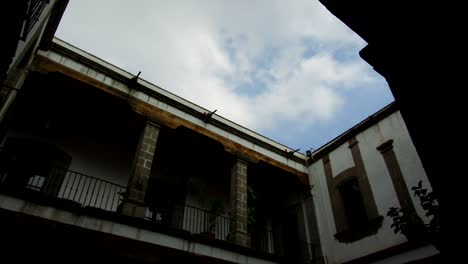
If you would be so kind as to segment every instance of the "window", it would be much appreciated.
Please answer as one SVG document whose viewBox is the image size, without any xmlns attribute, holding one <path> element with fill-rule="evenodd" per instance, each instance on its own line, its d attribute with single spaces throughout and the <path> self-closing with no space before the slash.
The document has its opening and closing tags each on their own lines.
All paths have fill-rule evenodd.
<svg viewBox="0 0 468 264">
<path fill-rule="evenodd" d="M 359 226 L 367 222 L 368 217 L 367 216 L 366 211 L 359 185 L 357 178 L 352 178 L 347 180 L 338 186 L 338 190 L 340 194 L 342 201 L 345 214 L 346 222 L 348 228 L 351 228 Z"/>
<path fill-rule="evenodd" d="M 60 190 L 62 183 L 65 178 L 66 170 L 71 162 L 71 156 L 64 152 L 55 145 L 32 138 L 14 137 L 8 137 L 0 154 L 0 177 L 4 186 L 10 190 L 15 190 L 20 191 L 27 189 L 44 193 L 50 196 L 56 196 Z"/>
<path fill-rule="evenodd" d="M 358 144 L 350 144 L 354 162 L 356 166 L 348 168 L 334 176 L 328 154 L 323 159 L 323 163 L 330 199 L 336 230 L 335 237 L 339 242 L 346 243 L 353 242 L 368 236 L 376 234 L 378 230 L 382 225 L 383 217 L 379 215 L 374 199 L 372 190 L 368 180 L 366 171 L 359 153 Z"/>
<path fill-rule="evenodd" d="M 42 191 L 41 190 L 43 186 L 45 181 L 45 177 L 43 176 L 37 175 L 33 175 L 35 176 L 30 177 L 26 185 L 26 188 L 38 191 Z"/>
</svg>

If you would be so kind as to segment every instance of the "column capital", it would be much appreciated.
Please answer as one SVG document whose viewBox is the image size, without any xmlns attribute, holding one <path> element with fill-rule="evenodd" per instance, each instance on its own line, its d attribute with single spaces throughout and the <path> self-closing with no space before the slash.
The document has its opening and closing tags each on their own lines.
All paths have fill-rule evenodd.
<svg viewBox="0 0 468 264">
<path fill-rule="evenodd" d="M 352 148 L 357 144 L 360 142 L 355 138 L 357 137 L 355 137 L 351 138 L 348 142 L 349 146 L 347 147 Z"/>
<path fill-rule="evenodd" d="M 259 160 L 252 157 L 250 157 L 242 153 L 236 153 L 236 161 L 241 163 L 250 164 L 255 164 L 259 162 Z"/>
<path fill-rule="evenodd" d="M 391 139 L 387 141 L 378 146 L 376 149 L 382 153 L 386 152 L 392 149 L 393 149 L 393 140 Z"/>
<path fill-rule="evenodd" d="M 244 158 L 240 157 L 237 157 L 236 162 L 239 163 L 247 165 L 250 163 L 252 162 L 250 162 Z"/>
<path fill-rule="evenodd" d="M 159 129 L 165 124 L 161 121 L 157 120 L 153 118 L 148 118 L 146 121 L 146 125 L 149 125 Z"/>
</svg>

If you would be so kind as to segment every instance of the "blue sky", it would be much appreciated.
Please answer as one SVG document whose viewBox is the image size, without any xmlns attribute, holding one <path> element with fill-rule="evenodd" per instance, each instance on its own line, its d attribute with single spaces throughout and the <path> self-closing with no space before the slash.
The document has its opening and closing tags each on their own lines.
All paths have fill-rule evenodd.
<svg viewBox="0 0 468 264">
<path fill-rule="evenodd" d="M 140 77 L 210 110 L 218 109 L 216 113 L 294 149 L 300 148 L 302 153 L 311 148 L 316 149 L 391 102 L 393 98 L 385 80 L 360 58 L 358 52 L 367 44 L 331 14 L 316 0 L 293 0 L 289 1 L 271 0 L 244 1 L 212 0 L 183 1 L 147 0 L 125 1 L 121 0 L 82 0 L 70 2 L 59 26 L 56 36 L 115 65 L 135 74 L 141 71 Z"/>
</svg>

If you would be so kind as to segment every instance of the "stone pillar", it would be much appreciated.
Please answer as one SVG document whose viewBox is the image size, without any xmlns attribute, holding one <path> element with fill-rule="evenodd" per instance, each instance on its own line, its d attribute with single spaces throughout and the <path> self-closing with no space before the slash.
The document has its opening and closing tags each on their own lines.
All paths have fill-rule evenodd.
<svg viewBox="0 0 468 264">
<path fill-rule="evenodd" d="M 250 240 L 249 236 L 247 232 L 247 201 L 248 197 L 247 192 L 247 165 L 248 165 L 245 161 L 238 159 L 234 165 L 231 170 L 230 200 L 231 210 L 230 240 L 235 243 L 239 245 L 246 246 L 250 246 Z"/>
<path fill-rule="evenodd" d="M 146 208 L 144 202 L 148 181 L 150 176 L 153 159 L 157 141 L 160 129 L 160 125 L 148 121 L 144 128 L 137 148 L 132 170 L 128 184 L 122 208 L 122 214 L 137 217 L 144 218 Z"/>
</svg>

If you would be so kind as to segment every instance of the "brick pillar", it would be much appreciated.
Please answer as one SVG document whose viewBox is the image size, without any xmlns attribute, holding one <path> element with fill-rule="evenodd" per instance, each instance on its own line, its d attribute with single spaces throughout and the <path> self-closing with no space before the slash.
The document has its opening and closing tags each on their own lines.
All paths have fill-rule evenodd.
<svg viewBox="0 0 468 264">
<path fill-rule="evenodd" d="M 247 230 L 247 163 L 239 159 L 234 165 L 231 170 L 230 200 L 231 208 L 231 213 L 230 240 L 235 243 L 239 245 L 246 246 L 250 246 L 250 239 Z"/>
<path fill-rule="evenodd" d="M 137 217 L 144 218 L 145 214 L 145 208 L 144 201 L 149 178 L 150 176 L 153 159 L 155 150 L 160 128 L 160 126 L 151 122 L 147 122 L 142 132 L 133 163 L 133 167 L 128 184 L 127 189 L 122 208 L 122 214 Z"/>
</svg>

